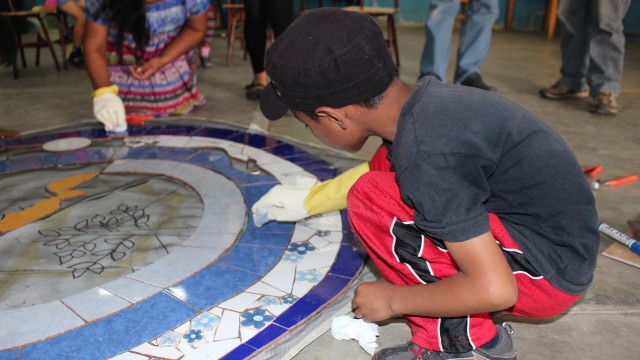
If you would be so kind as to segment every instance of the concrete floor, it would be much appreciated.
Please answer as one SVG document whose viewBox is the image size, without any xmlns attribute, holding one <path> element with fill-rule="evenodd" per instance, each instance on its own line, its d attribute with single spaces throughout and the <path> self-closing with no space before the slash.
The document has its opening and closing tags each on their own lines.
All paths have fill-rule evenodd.
<svg viewBox="0 0 640 360">
<path fill-rule="evenodd" d="M 540 99 L 538 90 L 555 82 L 559 76 L 560 57 L 558 39 L 547 41 L 541 33 L 504 32 L 496 30 L 489 56 L 482 68 L 485 81 L 498 88 L 500 94 L 522 105 L 545 121 L 563 136 L 573 149 L 583 166 L 603 164 L 602 179 L 609 179 L 640 172 L 640 135 L 639 131 L 640 97 L 640 47 L 633 45 L 627 46 L 619 114 L 613 118 L 588 114 L 588 100 L 556 102 Z M 600 256 L 594 283 L 579 302 L 563 316 L 545 321 L 510 319 L 515 330 L 514 337 L 520 359 L 585 359 L 608 358 L 639 359 L 634 339 L 640 332 L 640 269 Z M 29 132 L 92 119 L 91 85 L 84 70 L 73 68 L 56 72 L 47 53 L 41 55 L 43 62 L 40 67 L 34 67 L 35 51 L 27 51 L 29 68 L 20 70 L 20 79 L 15 80 L 9 67 L 0 67 L 0 128 Z M 214 68 L 199 70 L 199 87 L 208 100 L 207 105 L 194 113 L 191 117 L 243 127 L 256 126 L 268 131 L 271 136 L 285 139 L 327 159 L 340 168 L 345 169 L 367 159 L 380 142 L 371 138 L 364 149 L 354 155 L 332 151 L 315 139 L 304 127 L 291 117 L 270 124 L 260 115 L 257 103 L 245 100 L 242 87 L 251 80 L 250 66 L 238 48 L 230 66 L 224 66 L 225 39 L 219 37 L 214 44 Z M 640 184 L 636 183 L 614 188 L 603 188 L 595 193 L 600 220 L 625 232 L 627 220 L 640 220 Z M 368 355 L 353 341 L 338 341 L 333 339 L 329 330 L 295 356 L 295 360 L 326 359 L 369 359 Z M 400 74 L 403 81 L 414 82 L 417 77 L 419 57 L 424 38 L 421 27 L 402 27 L 398 29 L 402 64 Z M 406 341 L 410 338 L 409 328 L 401 320 L 381 324 L 379 343 L 383 347 Z M 601 251 L 612 244 L 612 240 L 602 237 Z"/>
</svg>

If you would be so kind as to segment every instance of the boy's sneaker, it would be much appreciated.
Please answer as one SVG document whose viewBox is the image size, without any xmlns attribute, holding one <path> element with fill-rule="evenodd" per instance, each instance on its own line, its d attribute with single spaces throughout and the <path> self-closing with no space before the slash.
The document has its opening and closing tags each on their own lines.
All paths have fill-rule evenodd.
<svg viewBox="0 0 640 360">
<path fill-rule="evenodd" d="M 484 82 L 480 74 L 475 73 L 470 75 L 464 80 L 460 83 L 461 85 L 466 86 L 478 88 L 483 90 L 492 91 L 496 91 L 496 88 L 488 85 Z"/>
<path fill-rule="evenodd" d="M 71 52 L 67 61 L 71 64 L 75 66 L 80 67 L 84 64 L 84 61 L 82 51 L 80 48 L 74 48 Z"/>
<path fill-rule="evenodd" d="M 496 336 L 486 345 L 478 349 L 463 353 L 454 353 L 432 352 L 422 348 L 417 345 L 410 342 L 400 345 L 379 350 L 373 355 L 372 360 L 437 360 L 475 359 L 498 360 L 516 360 L 516 353 L 511 336 L 513 330 L 506 322 L 501 325 L 496 325 L 498 332 Z"/>
<path fill-rule="evenodd" d="M 616 97 L 613 93 L 602 92 L 593 97 L 589 110 L 591 113 L 603 115 L 613 115 L 617 114 L 618 110 L 618 106 Z"/>
<path fill-rule="evenodd" d="M 589 96 L 589 92 L 588 89 L 572 89 L 568 87 L 563 83 L 561 81 L 557 81 L 555 84 L 548 88 L 541 89 L 539 92 L 541 97 L 548 99 L 557 100 L 572 99 L 585 98 Z"/>
</svg>

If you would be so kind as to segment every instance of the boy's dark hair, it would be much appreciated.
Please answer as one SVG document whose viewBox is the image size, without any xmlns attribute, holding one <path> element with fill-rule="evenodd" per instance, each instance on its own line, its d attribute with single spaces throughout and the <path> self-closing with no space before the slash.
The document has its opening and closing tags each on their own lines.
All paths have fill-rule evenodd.
<svg viewBox="0 0 640 360">
<path fill-rule="evenodd" d="M 260 106 L 263 113 L 269 120 L 275 120 L 281 117 L 290 109 L 309 113 L 322 106 L 338 108 L 367 101 L 385 92 L 397 74 L 397 68 L 387 47 L 380 25 L 370 16 L 337 8 L 328 7 L 308 11 L 293 22 L 284 33 L 279 36 L 270 47 L 267 53 L 266 69 L 272 81 L 261 93 Z"/>
<path fill-rule="evenodd" d="M 374 97 L 360 102 L 352 105 L 361 107 L 367 109 L 373 109 L 377 108 L 380 103 L 381 103 L 383 98 L 383 94 Z M 298 110 L 303 113 L 312 119 L 313 120 L 318 122 L 319 118 L 314 111 Z M 295 109 L 291 109 L 294 110 L 295 112 Z"/>
<path fill-rule="evenodd" d="M 4 16 L 0 15 L 0 65 L 5 64 L 9 66 L 15 62 L 17 55 L 18 48 L 17 37 L 14 29 L 8 18 Z"/>
<path fill-rule="evenodd" d="M 124 36 L 128 33 L 132 35 L 135 43 L 135 48 L 134 55 L 138 61 L 141 61 L 144 54 L 144 48 L 148 43 L 150 39 L 150 35 L 146 25 L 146 15 L 144 5 L 144 0 L 104 0 L 95 15 L 96 17 L 102 15 L 106 16 L 111 24 L 115 25 L 116 31 L 116 46 L 119 58 L 119 62 L 122 63 L 123 59 L 122 51 L 123 47 Z"/>
</svg>

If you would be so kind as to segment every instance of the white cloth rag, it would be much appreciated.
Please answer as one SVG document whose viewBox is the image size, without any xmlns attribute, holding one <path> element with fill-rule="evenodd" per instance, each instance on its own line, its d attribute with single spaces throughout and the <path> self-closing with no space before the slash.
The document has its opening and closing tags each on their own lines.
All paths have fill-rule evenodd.
<svg viewBox="0 0 640 360">
<path fill-rule="evenodd" d="M 359 344 L 365 351 L 371 355 L 373 355 L 378 345 L 375 341 L 379 335 L 378 324 L 366 322 L 361 319 L 355 319 L 347 315 L 334 318 L 332 322 L 331 332 L 333 337 L 338 340 L 345 340 L 352 339 L 357 340 Z"/>
</svg>

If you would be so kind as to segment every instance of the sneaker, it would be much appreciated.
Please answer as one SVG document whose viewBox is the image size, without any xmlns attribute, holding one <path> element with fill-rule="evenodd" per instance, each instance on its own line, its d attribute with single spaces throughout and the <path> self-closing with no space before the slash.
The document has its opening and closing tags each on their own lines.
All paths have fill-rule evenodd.
<svg viewBox="0 0 640 360">
<path fill-rule="evenodd" d="M 461 82 L 460 84 L 464 86 L 474 87 L 480 89 L 490 91 L 496 91 L 496 88 L 488 85 L 484 82 L 481 76 L 481 75 L 476 73 L 476 74 L 469 75 L 466 79 Z"/>
<path fill-rule="evenodd" d="M 496 336 L 486 345 L 478 349 L 463 353 L 454 353 L 432 352 L 422 348 L 412 342 L 408 342 L 404 344 L 379 350 L 373 355 L 372 360 L 439 360 L 474 359 L 497 360 L 516 360 L 516 353 L 511 336 L 513 332 L 512 328 L 506 322 L 501 325 L 496 325 L 498 332 Z"/>
<path fill-rule="evenodd" d="M 561 81 L 557 81 L 555 84 L 548 88 L 541 89 L 539 92 L 540 96 L 547 99 L 557 100 L 572 99 L 585 98 L 589 96 L 589 92 L 588 89 L 572 89 L 568 87 L 563 83 Z"/>
<path fill-rule="evenodd" d="M 603 115 L 615 115 L 618 111 L 618 106 L 617 102 L 616 97 L 613 93 L 602 92 L 594 96 L 591 102 L 590 108 L 589 110 L 591 113 Z"/>
<path fill-rule="evenodd" d="M 68 58 L 68 62 L 73 65 L 79 67 L 81 67 L 84 63 L 83 55 L 82 52 L 81 48 L 74 48 L 71 52 Z"/>
</svg>

